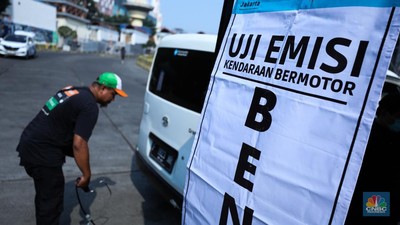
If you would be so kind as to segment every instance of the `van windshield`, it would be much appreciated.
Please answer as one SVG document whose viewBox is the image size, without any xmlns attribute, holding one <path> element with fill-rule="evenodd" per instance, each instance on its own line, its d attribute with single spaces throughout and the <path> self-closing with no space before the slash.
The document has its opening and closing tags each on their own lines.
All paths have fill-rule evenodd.
<svg viewBox="0 0 400 225">
<path fill-rule="evenodd" d="M 200 113 L 202 109 L 210 77 L 214 64 L 216 58 L 216 54 L 212 52 L 199 51 L 183 49 L 165 48 L 159 48 L 157 54 L 153 68 L 149 85 L 149 88 L 151 92 L 167 100 L 180 106 Z"/>
</svg>

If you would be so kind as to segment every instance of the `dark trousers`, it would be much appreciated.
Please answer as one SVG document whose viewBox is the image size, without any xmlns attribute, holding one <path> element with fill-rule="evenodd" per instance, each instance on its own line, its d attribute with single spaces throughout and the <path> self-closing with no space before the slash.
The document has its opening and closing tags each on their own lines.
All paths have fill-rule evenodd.
<svg viewBox="0 0 400 225">
<path fill-rule="evenodd" d="M 39 225 L 58 225 L 59 223 L 60 216 L 63 210 L 63 206 L 64 188 L 65 182 L 62 167 L 54 167 L 32 166 L 24 165 L 25 169 L 28 175 L 32 177 L 34 181 L 35 191 L 36 191 L 35 200 L 36 224 Z"/>
</svg>

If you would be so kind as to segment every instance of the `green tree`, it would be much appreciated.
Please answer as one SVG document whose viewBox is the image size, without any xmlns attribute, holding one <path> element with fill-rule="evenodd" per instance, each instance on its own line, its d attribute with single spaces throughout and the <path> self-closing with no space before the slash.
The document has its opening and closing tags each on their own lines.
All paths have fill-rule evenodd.
<svg viewBox="0 0 400 225">
<path fill-rule="evenodd" d="M 65 39 L 73 39 L 77 37 L 77 32 L 71 29 L 70 27 L 66 26 L 62 26 L 58 28 L 58 32 L 62 38 L 63 37 Z"/>
<path fill-rule="evenodd" d="M 105 16 L 104 18 L 104 22 L 114 27 L 118 30 L 119 30 L 119 25 L 122 24 L 129 24 L 130 18 L 128 16 L 124 15 L 118 15 L 116 16 Z"/>
<path fill-rule="evenodd" d="M 144 48 L 151 47 L 155 47 L 156 45 L 155 41 L 154 40 L 153 36 L 151 37 L 150 37 L 146 43 L 146 44 L 143 45 Z"/>
<path fill-rule="evenodd" d="M 9 0 L 1 0 L 0 3 L 0 13 L 4 12 L 5 10 L 10 4 Z"/>
<path fill-rule="evenodd" d="M 151 36 L 155 35 L 156 33 L 156 24 L 154 20 L 155 19 L 150 18 L 152 17 L 147 16 L 145 20 L 143 22 L 143 26 L 147 27 L 151 29 Z"/>
<path fill-rule="evenodd" d="M 94 0 L 88 0 L 87 3 L 86 7 L 88 10 L 88 12 L 86 18 L 87 19 L 91 21 L 96 21 L 98 22 L 103 20 L 103 14 L 99 12 L 98 8 L 96 6 L 96 2 L 95 4 Z"/>
</svg>

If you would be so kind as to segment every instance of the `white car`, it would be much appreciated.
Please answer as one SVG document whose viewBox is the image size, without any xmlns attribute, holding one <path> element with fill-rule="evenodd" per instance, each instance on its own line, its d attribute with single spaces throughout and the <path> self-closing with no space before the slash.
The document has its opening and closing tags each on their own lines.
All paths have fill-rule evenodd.
<svg viewBox="0 0 400 225">
<path fill-rule="evenodd" d="M 36 56 L 36 48 L 35 44 L 34 39 L 35 34 L 33 32 L 21 31 L 15 31 L 15 33 L 13 34 L 9 34 L 3 38 L 0 38 L 0 55 L 7 56 L 13 56 L 24 57 L 27 59 L 32 57 L 32 58 Z"/>
</svg>

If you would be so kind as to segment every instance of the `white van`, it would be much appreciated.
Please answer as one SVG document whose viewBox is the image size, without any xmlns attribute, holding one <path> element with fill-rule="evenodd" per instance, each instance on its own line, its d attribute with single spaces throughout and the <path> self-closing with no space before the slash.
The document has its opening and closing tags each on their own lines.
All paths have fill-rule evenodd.
<svg viewBox="0 0 400 225">
<path fill-rule="evenodd" d="M 217 35 L 201 34 L 177 34 L 164 37 L 157 48 L 149 75 L 144 100 L 144 106 L 137 145 L 137 155 L 167 186 L 161 190 L 177 208 L 181 207 L 187 169 L 186 166 L 197 129 L 203 104 L 216 56 L 215 50 Z"/>
<path fill-rule="evenodd" d="M 181 34 L 167 36 L 162 40 L 157 49 L 149 75 L 144 101 L 144 108 L 140 128 L 136 155 L 142 160 L 138 162 L 144 162 L 157 178 L 161 178 L 162 183 L 156 184 L 161 191 L 164 196 L 170 198 L 171 203 L 177 207 L 181 207 L 187 169 L 186 167 L 200 118 L 200 116 L 210 77 L 216 58 L 215 47 L 217 36 L 201 34 Z M 400 76 L 388 70 L 385 84 L 383 88 L 383 95 L 393 91 L 400 92 Z"/>
</svg>

